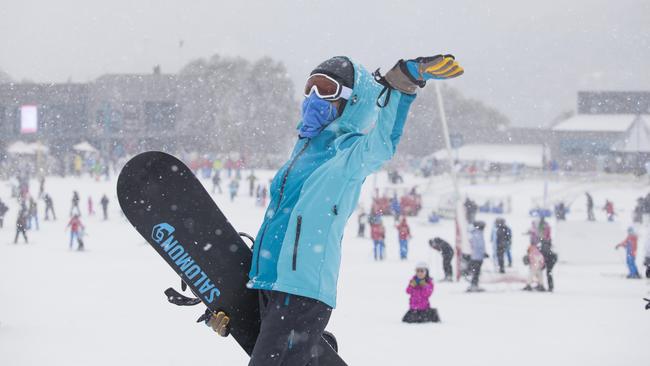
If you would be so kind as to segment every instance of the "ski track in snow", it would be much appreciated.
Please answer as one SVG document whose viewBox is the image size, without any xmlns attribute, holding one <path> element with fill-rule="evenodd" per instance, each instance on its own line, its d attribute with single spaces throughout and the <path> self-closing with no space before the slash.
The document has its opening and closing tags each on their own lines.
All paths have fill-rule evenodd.
<svg viewBox="0 0 650 366">
<path fill-rule="evenodd" d="M 435 278 L 443 276 L 439 255 L 427 247 L 427 240 L 437 235 L 453 242 L 452 221 L 446 220 L 434 225 L 427 223 L 425 209 L 419 217 L 408 219 L 413 231 L 408 261 L 399 261 L 397 236 L 392 217 L 383 218 L 387 229 L 387 261 L 378 264 L 372 260 L 371 240 L 356 238 L 356 213 L 350 219 L 343 242 L 343 254 L 337 305 L 328 328 L 337 336 L 342 357 L 351 365 L 443 364 L 468 365 L 593 365 L 646 364 L 650 325 L 650 311 L 643 310 L 650 286 L 646 280 L 625 280 L 624 251 L 613 251 L 613 246 L 624 238 L 636 198 L 650 190 L 644 183 L 625 177 L 603 183 L 579 179 L 550 182 L 549 192 L 565 197 L 569 192 L 576 197 L 567 221 L 559 224 L 551 220 L 555 247 L 561 258 L 555 269 L 556 293 L 523 293 L 521 283 L 485 283 L 485 293 L 466 294 L 467 283 L 436 283 L 431 302 L 440 311 L 441 324 L 409 325 L 400 322 L 409 305 L 405 289 L 416 262 L 427 261 Z M 115 180 L 95 182 L 89 178 L 48 178 L 45 189 L 52 195 L 59 221 L 40 221 L 40 231 L 28 231 L 30 244 L 13 244 L 17 203 L 10 199 L 8 182 L 0 182 L 0 197 L 11 206 L 0 234 L 0 365 L 175 365 L 184 364 L 245 365 L 249 359 L 232 339 L 222 339 L 196 321 L 204 307 L 177 307 L 167 303 L 163 290 L 170 286 L 180 287 L 178 278 L 121 215 L 115 194 Z M 512 195 L 513 212 L 504 216 L 513 228 L 513 273 L 528 274 L 521 260 L 526 247 L 530 205 L 539 198 L 543 188 L 542 180 L 487 182 L 480 179 L 475 187 L 464 184 L 462 190 L 470 195 Z M 213 196 L 237 230 L 255 235 L 265 210 L 255 206 L 244 181 L 234 205 L 225 194 Z M 85 239 L 87 253 L 69 252 L 69 234 L 64 230 L 74 188 L 81 194 L 82 220 L 90 234 Z M 404 188 L 417 184 L 425 196 L 426 211 L 437 204 L 440 195 L 452 191 L 447 179 L 439 176 L 431 182 L 406 174 Z M 96 212 L 100 212 L 99 199 L 104 192 L 110 197 L 109 221 L 87 216 L 88 193 L 93 197 Z M 584 190 L 594 195 L 597 223 L 584 222 Z M 607 223 L 601 208 L 606 198 L 612 199 L 619 214 L 615 223 Z M 364 187 L 361 203 L 368 210 L 373 181 L 370 177 Z M 486 243 L 495 215 L 478 214 L 478 218 L 487 222 Z M 641 270 L 645 235 L 642 231 L 637 262 Z M 380 191 L 389 186 L 384 172 L 377 177 Z M 273 172 L 256 171 L 265 183 Z M 494 272 L 490 258 L 483 265 L 485 272 Z M 38 192 L 37 183 L 32 179 L 31 192 Z M 43 213 L 44 203 L 39 200 L 39 215 Z M 224 188 L 229 180 L 222 171 Z"/>
</svg>

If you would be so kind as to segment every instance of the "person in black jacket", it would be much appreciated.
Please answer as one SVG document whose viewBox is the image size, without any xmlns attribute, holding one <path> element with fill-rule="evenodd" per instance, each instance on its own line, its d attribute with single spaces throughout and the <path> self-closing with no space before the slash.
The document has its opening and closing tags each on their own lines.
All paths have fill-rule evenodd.
<svg viewBox="0 0 650 366">
<path fill-rule="evenodd" d="M 48 193 L 46 193 L 43 198 L 45 203 L 45 216 L 44 220 L 46 221 L 49 220 L 49 214 L 51 211 L 52 215 L 54 221 L 56 218 L 55 212 L 53 206 L 53 201 L 51 197 Z"/>
<path fill-rule="evenodd" d="M 9 209 L 7 205 L 1 200 L 0 201 L 0 228 L 4 227 L 3 226 L 4 217 L 6 213 Z"/>
<path fill-rule="evenodd" d="M 109 201 L 109 200 L 105 193 L 102 197 L 100 202 L 102 207 L 103 213 L 103 220 L 107 220 L 108 218 L 107 210 Z"/>
<path fill-rule="evenodd" d="M 510 247 L 512 239 L 512 232 L 510 228 L 506 225 L 505 219 L 499 218 L 495 221 L 496 227 L 496 241 L 497 251 L 496 251 L 499 269 L 499 273 L 505 273 L 505 265 L 504 256 Z"/>
<path fill-rule="evenodd" d="M 28 243 L 28 239 L 26 233 L 26 229 L 28 217 L 28 211 L 27 207 L 23 204 L 19 213 L 18 214 L 16 224 L 16 233 L 14 243 L 15 244 L 17 243 L 19 236 L 22 233 L 24 239 L 26 244 Z"/>
<path fill-rule="evenodd" d="M 443 259 L 443 269 L 445 274 L 445 278 L 441 281 L 445 281 L 449 282 L 453 281 L 453 276 L 451 262 L 454 255 L 454 250 L 450 244 L 439 237 L 435 237 L 434 239 L 429 239 L 429 245 L 435 250 L 440 251 Z"/>
</svg>

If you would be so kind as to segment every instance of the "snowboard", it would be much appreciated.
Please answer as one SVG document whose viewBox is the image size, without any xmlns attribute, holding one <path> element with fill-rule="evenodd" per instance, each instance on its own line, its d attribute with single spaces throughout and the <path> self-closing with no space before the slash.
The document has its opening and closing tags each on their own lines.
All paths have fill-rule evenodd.
<svg viewBox="0 0 650 366">
<path fill-rule="evenodd" d="M 162 152 L 150 151 L 138 155 L 129 160 L 120 173 L 117 184 L 118 201 L 127 219 L 144 238 L 179 276 L 198 298 L 212 312 L 224 311 L 230 318 L 230 334 L 248 355 L 252 353 L 260 328 L 260 320 L 258 291 L 246 288 L 252 257 L 252 252 L 189 168 L 179 160 L 171 155 Z M 325 338 L 321 338 L 320 347 L 323 351 L 318 358 L 319 365 L 335 366 L 346 365 Z M 170 302 L 177 293 L 167 291 Z M 193 305 L 191 299 L 182 305 Z"/>
</svg>

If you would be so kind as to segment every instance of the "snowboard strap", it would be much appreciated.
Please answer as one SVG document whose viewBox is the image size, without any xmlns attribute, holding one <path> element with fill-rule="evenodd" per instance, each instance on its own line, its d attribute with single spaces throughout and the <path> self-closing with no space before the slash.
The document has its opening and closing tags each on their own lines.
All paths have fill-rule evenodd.
<svg viewBox="0 0 650 366">
<path fill-rule="evenodd" d="M 170 287 L 164 292 L 167 297 L 167 300 L 171 303 L 178 306 L 191 306 L 199 304 L 202 301 L 197 298 L 188 297 L 178 292 L 174 289 Z"/>
<path fill-rule="evenodd" d="M 238 234 L 242 237 L 249 239 L 252 243 L 251 249 L 255 242 L 255 238 L 248 234 L 244 232 L 238 232 Z"/>
</svg>

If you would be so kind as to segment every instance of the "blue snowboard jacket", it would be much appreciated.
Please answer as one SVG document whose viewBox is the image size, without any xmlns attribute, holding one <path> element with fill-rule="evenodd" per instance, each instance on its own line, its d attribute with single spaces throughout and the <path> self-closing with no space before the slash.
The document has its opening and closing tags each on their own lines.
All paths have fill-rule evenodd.
<svg viewBox="0 0 650 366">
<path fill-rule="evenodd" d="M 271 199 L 254 244 L 252 265 L 249 274 L 248 288 L 278 291 L 316 299 L 332 307 L 336 306 L 337 283 L 341 258 L 341 242 L 347 220 L 357 205 L 361 188 L 365 178 L 393 156 L 400 139 L 409 108 L 416 96 L 403 94 L 396 90 L 392 91 L 387 105 L 381 109 L 376 106 L 376 101 L 383 87 L 360 65 L 354 64 L 355 77 L 352 95 L 341 115 L 314 138 L 298 138 L 289 160 L 277 172 L 270 186 Z"/>
</svg>

